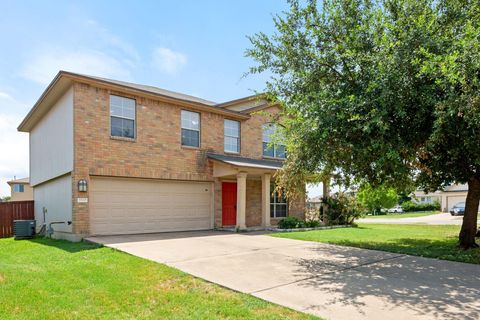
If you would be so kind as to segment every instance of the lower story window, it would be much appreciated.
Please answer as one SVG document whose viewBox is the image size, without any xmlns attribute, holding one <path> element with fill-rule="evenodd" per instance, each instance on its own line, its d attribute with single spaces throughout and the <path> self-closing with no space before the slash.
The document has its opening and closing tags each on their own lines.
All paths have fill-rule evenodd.
<svg viewBox="0 0 480 320">
<path fill-rule="evenodd" d="M 284 193 L 279 194 L 277 191 L 273 191 L 270 198 L 270 216 L 273 218 L 283 218 L 288 216 L 288 206 L 286 198 Z M 271 190 L 275 190 L 275 186 L 271 186 Z"/>
<path fill-rule="evenodd" d="M 421 203 L 429 203 L 433 202 L 432 199 L 432 197 L 421 197 L 420 200 Z"/>
</svg>

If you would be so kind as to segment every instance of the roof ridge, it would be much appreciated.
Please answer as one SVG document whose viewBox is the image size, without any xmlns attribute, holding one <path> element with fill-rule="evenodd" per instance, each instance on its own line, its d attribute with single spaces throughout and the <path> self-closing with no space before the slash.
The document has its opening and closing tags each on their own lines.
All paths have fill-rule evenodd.
<svg viewBox="0 0 480 320">
<path fill-rule="evenodd" d="M 70 74 L 86 77 L 93 78 L 109 82 L 126 84 L 132 86 L 137 86 L 154 89 L 159 91 L 163 91 L 165 93 L 169 93 L 180 96 L 193 98 L 195 100 L 201 101 L 208 105 L 215 106 L 219 104 L 219 103 L 189 94 L 187 94 L 177 91 L 167 89 L 152 85 L 140 83 L 114 79 L 103 77 L 85 74 L 67 71 L 63 71 Z"/>
</svg>

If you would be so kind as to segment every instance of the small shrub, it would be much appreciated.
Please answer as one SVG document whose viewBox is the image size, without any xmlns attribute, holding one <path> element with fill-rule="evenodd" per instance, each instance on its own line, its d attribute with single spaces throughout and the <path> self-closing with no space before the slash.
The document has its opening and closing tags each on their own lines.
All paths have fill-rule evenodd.
<svg viewBox="0 0 480 320">
<path fill-rule="evenodd" d="M 287 229 L 302 228 L 305 226 L 305 222 L 295 217 L 287 217 L 281 220 L 280 220 L 278 224 L 279 228 L 283 229 Z"/>
<path fill-rule="evenodd" d="M 297 228 L 305 228 L 306 226 L 306 225 L 305 221 L 301 220 L 300 219 L 296 227 Z"/>
<path fill-rule="evenodd" d="M 426 211 L 436 211 L 440 210 L 441 205 L 440 205 L 439 201 L 435 201 L 431 203 L 415 203 L 411 201 L 406 201 L 402 203 L 402 208 L 405 212 Z"/>
<path fill-rule="evenodd" d="M 358 201 L 354 197 L 344 193 L 338 193 L 328 197 L 323 198 L 323 202 L 327 205 L 327 209 L 325 213 L 322 212 L 322 220 L 328 225 L 348 225 L 353 224 L 354 220 L 364 215 L 365 211 Z"/>
<path fill-rule="evenodd" d="M 305 228 L 314 228 L 319 226 L 322 224 L 318 217 L 313 216 L 309 216 L 306 220 L 299 219 L 295 217 L 287 217 L 279 221 L 278 226 L 279 228 L 284 229 Z"/>
<path fill-rule="evenodd" d="M 316 220 L 307 220 L 309 221 L 305 221 L 305 227 L 308 228 L 315 228 L 320 226 L 321 225 L 320 221 Z"/>
</svg>

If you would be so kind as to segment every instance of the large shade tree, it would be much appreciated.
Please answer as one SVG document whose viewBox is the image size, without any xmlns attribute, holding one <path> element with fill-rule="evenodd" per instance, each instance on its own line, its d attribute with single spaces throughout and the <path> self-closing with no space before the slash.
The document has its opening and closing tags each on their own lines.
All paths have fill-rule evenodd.
<svg viewBox="0 0 480 320">
<path fill-rule="evenodd" d="M 418 186 L 427 191 L 437 190 L 453 183 L 467 183 L 469 188 L 462 228 L 459 237 L 461 246 L 465 248 L 476 247 L 475 238 L 480 188 L 480 2 L 476 0 L 346 0 L 302 1 L 291 0 L 289 10 L 274 17 L 276 32 L 270 35 L 259 33 L 249 38 L 253 46 L 245 53 L 256 61 L 251 73 L 266 72 L 271 76 L 266 88 L 271 97 L 283 105 L 286 116 L 282 118 L 289 154 L 284 170 L 278 175 L 279 185 L 291 190 L 301 186 L 302 179 L 312 175 L 333 174 L 339 183 L 368 183 L 372 185 L 391 185 L 397 189 Z"/>
</svg>

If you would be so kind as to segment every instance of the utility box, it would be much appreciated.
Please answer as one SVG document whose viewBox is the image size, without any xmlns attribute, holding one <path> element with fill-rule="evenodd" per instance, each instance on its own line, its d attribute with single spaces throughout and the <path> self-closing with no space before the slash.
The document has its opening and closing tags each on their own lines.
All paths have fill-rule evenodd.
<svg viewBox="0 0 480 320">
<path fill-rule="evenodd" d="M 33 238 L 35 235 L 36 225 L 36 221 L 34 220 L 14 220 L 13 224 L 13 228 L 14 236 L 16 240 Z"/>
</svg>

